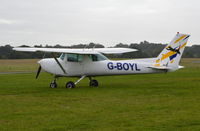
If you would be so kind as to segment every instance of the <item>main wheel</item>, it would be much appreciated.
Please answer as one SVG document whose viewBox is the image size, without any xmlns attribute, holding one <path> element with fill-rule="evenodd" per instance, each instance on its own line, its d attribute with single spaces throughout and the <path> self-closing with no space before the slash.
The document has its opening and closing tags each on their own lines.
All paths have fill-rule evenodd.
<svg viewBox="0 0 200 131">
<path fill-rule="evenodd" d="M 66 83 L 66 88 L 75 88 L 75 86 L 74 82 L 70 81 Z"/>
<path fill-rule="evenodd" d="M 98 81 L 93 79 L 92 81 L 91 79 L 89 85 L 93 87 L 97 87 L 98 85 Z"/>
<path fill-rule="evenodd" d="M 51 88 L 57 88 L 57 83 L 55 82 L 51 82 L 50 85 Z"/>
</svg>

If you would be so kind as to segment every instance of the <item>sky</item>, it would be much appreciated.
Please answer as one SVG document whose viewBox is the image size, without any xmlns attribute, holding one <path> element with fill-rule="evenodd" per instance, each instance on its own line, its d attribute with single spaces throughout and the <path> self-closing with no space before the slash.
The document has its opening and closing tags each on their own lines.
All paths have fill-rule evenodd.
<svg viewBox="0 0 200 131">
<path fill-rule="evenodd" d="M 134 43 L 138 43 L 145 40 L 150 42 L 161 43 L 165 44 L 170 42 L 176 33 L 177 32 L 191 34 L 191 36 L 188 45 L 200 44 L 200 7 L 199 9 L 200 1 L 198 0 L 120 0 L 0 0 L 0 45 L 9 44 L 13 46 L 17 46 L 25 44 L 31 46 L 36 45 L 54 45 L 58 44 L 67 46 L 75 44 L 87 44 L 91 42 L 103 44 L 108 47 L 121 43 L 127 44 Z"/>
</svg>

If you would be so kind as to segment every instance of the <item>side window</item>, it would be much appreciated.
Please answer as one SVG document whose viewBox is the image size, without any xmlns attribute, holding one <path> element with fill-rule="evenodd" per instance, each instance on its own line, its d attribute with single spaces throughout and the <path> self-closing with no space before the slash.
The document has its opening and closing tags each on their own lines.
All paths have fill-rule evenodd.
<svg viewBox="0 0 200 131">
<path fill-rule="evenodd" d="M 78 58 L 78 62 L 82 62 L 83 60 L 83 55 L 80 55 L 79 53 Z"/>
<path fill-rule="evenodd" d="M 97 56 L 92 54 L 91 57 L 93 62 L 94 61 L 98 61 L 98 57 Z"/>
<path fill-rule="evenodd" d="M 82 55 L 76 54 L 67 54 L 67 61 L 72 62 L 81 62 L 83 58 Z"/>
<path fill-rule="evenodd" d="M 101 61 L 106 60 L 108 59 L 104 56 L 100 54 L 93 54 L 89 55 L 89 56 L 92 61 Z"/>
</svg>

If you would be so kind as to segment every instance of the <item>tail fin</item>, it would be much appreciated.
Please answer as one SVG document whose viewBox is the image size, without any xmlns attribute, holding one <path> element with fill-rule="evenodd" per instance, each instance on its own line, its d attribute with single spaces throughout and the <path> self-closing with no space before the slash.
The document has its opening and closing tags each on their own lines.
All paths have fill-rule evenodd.
<svg viewBox="0 0 200 131">
<path fill-rule="evenodd" d="M 177 33 L 175 37 L 173 39 L 163 50 L 158 56 L 156 60 L 153 65 L 153 66 L 158 67 L 164 67 L 162 66 L 171 68 L 175 69 L 178 69 L 180 60 L 186 45 L 189 37 L 191 35 L 185 34 L 183 34 Z"/>
</svg>

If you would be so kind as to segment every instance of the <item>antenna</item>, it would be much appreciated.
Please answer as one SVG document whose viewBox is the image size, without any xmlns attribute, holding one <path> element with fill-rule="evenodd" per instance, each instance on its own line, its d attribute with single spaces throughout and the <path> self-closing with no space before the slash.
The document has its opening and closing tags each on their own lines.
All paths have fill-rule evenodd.
<svg viewBox="0 0 200 131">
<path fill-rule="evenodd" d="M 97 46 L 96 45 L 95 43 L 92 49 L 95 50 L 93 49 Z"/>
<path fill-rule="evenodd" d="M 45 52 L 42 58 L 43 60 L 45 58 L 46 54 Z"/>
<path fill-rule="evenodd" d="M 85 50 L 88 45 L 86 44 L 84 48 L 82 49 Z"/>
</svg>

